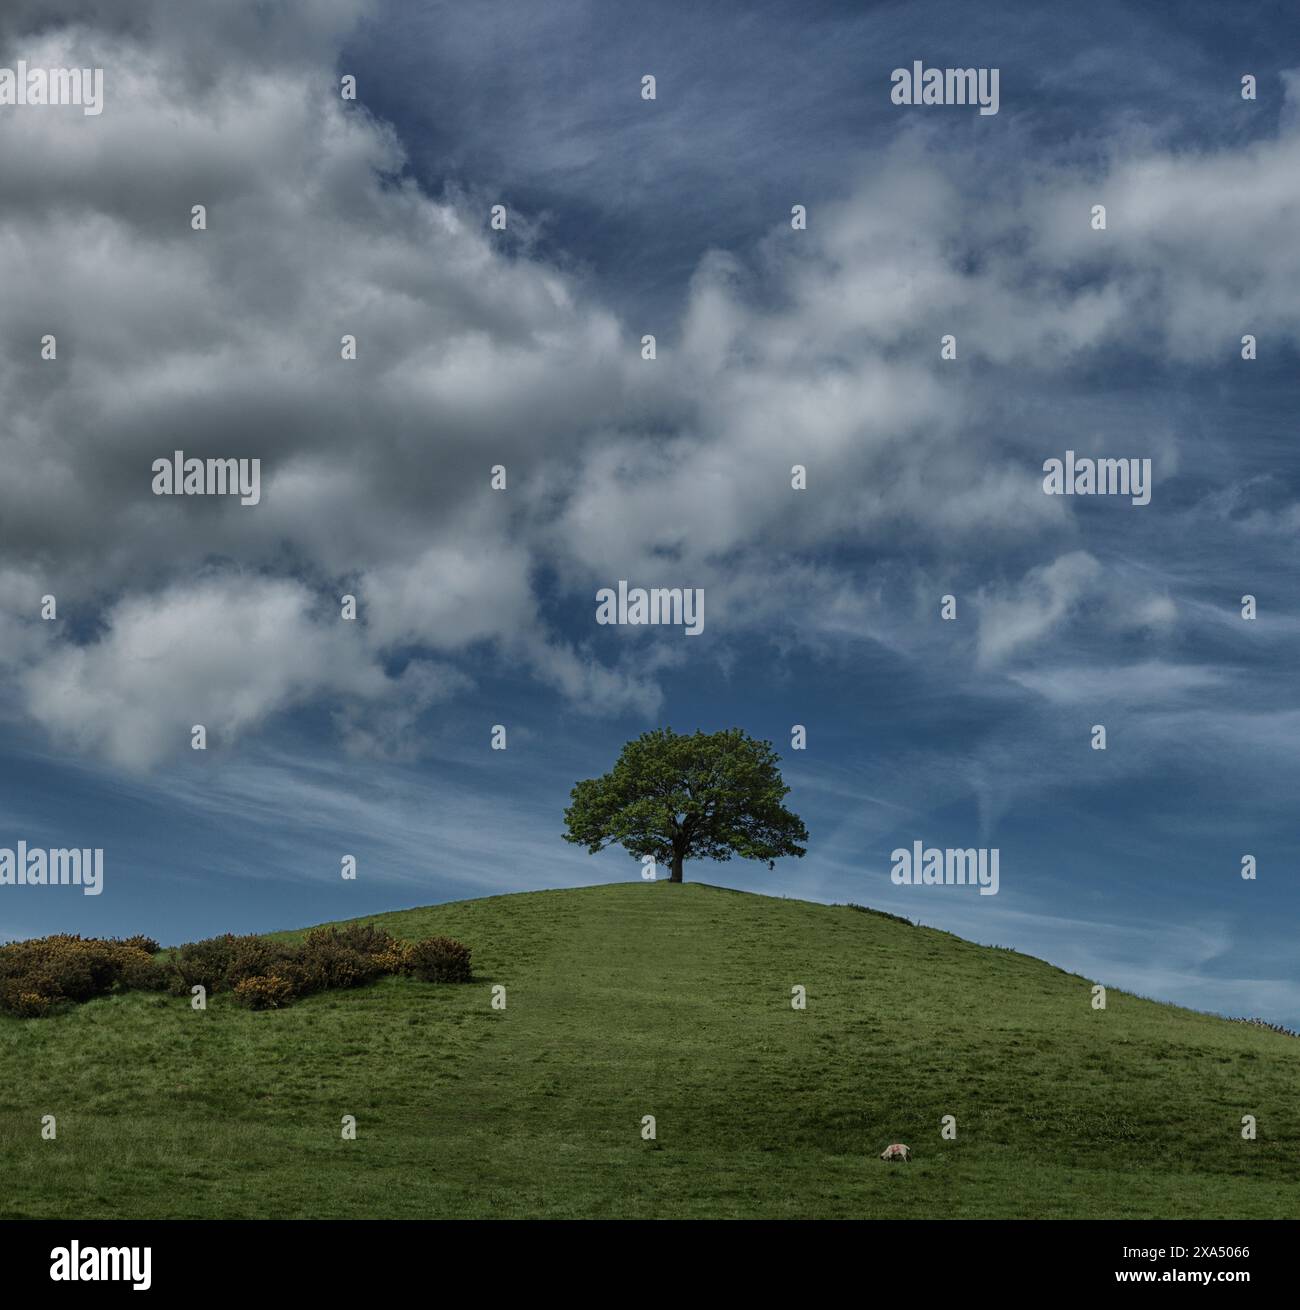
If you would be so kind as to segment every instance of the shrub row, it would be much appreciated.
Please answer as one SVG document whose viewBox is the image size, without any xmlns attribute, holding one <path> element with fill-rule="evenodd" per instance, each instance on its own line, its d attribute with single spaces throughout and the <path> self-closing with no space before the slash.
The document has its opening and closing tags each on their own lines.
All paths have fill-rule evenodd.
<svg viewBox="0 0 1300 1310">
<path fill-rule="evenodd" d="M 40 1017 L 60 1006 L 121 990 L 165 991 L 181 997 L 200 984 L 210 994 L 226 991 L 249 1009 L 280 1008 L 305 995 L 320 991 L 361 986 L 383 975 L 404 974 L 435 982 L 463 982 L 471 980 L 470 949 L 452 938 L 432 937 L 412 944 L 398 940 L 380 928 L 368 924 L 314 929 L 299 943 L 284 943 L 263 937 L 226 935 L 186 944 L 158 959 L 159 945 L 150 938 L 98 939 L 60 935 L 0 946 L 0 1010 L 21 1017 Z"/>
<path fill-rule="evenodd" d="M 91 939 L 65 934 L 0 946 L 0 1009 L 23 1017 L 40 1017 L 62 1002 L 80 1003 L 119 987 L 154 989 L 162 980 L 153 956 L 159 949 L 157 942 L 140 936 L 127 939 Z"/>
</svg>

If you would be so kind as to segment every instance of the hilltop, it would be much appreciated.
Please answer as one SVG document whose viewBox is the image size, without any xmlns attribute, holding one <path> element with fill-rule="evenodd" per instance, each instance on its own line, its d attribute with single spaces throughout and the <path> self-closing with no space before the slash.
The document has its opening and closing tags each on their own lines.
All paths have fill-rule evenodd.
<svg viewBox="0 0 1300 1310">
<path fill-rule="evenodd" d="M 1292 1217 L 1300 1201 L 1300 1132 L 1294 1114 L 1300 1043 L 1273 1032 L 1110 991 L 1105 1012 L 1090 1008 L 1091 981 L 1031 958 L 869 912 L 687 884 L 635 883 L 494 897 L 366 917 L 406 939 L 446 932 L 472 947 L 476 981 L 458 987 L 390 977 L 363 989 L 310 996 L 286 1010 L 251 1013 L 218 994 L 202 1014 L 175 998 L 134 992 L 106 997 L 49 1020 L 0 1019 L 4 1217 L 403 1216 L 1015 1216 Z M 893 1140 L 911 1144 L 914 1164 L 885 1166 L 876 1155 Z M 1257 1116 L 1258 1141 L 1241 1140 L 1244 1114 Z M 341 1116 L 356 1115 L 357 1140 L 340 1139 Z M 57 1116 L 57 1140 L 41 1141 L 40 1119 Z M 942 1116 L 956 1116 L 957 1141 L 940 1139 Z M 791 1009 L 794 986 L 807 988 L 807 1010 Z M 492 987 L 506 988 L 506 1009 L 491 1008 Z M 656 1140 L 642 1139 L 643 1116 L 656 1118 Z"/>
</svg>

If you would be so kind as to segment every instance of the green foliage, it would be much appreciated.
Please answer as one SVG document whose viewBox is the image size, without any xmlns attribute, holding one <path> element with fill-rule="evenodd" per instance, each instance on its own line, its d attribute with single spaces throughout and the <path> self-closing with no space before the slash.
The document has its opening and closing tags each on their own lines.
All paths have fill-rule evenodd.
<svg viewBox="0 0 1300 1310">
<path fill-rule="evenodd" d="M 38 1018 L 47 1016 L 55 1006 L 55 1002 L 47 995 L 22 987 L 16 980 L 6 979 L 0 981 L 0 1010 L 19 1018 Z"/>
<path fill-rule="evenodd" d="M 193 987 L 202 985 L 211 996 L 228 992 L 249 1009 L 281 1008 L 297 997 L 327 990 L 357 987 L 386 975 L 413 973 L 418 948 L 371 924 L 351 924 L 310 930 L 298 943 L 268 936 L 228 934 L 185 944 L 157 959 L 158 944 L 150 938 L 90 939 L 64 935 L 18 942 L 0 948 L 0 1011 L 22 1018 L 45 1017 L 72 1003 L 82 1003 L 114 991 L 167 991 L 176 996 L 189 996 Z M 433 981 L 461 981 L 468 977 L 469 949 L 444 936 L 425 944 L 420 976 Z"/>
<path fill-rule="evenodd" d="M 566 839 L 594 853 L 612 844 L 621 844 L 637 859 L 648 855 L 671 868 L 673 880 L 680 882 L 683 862 L 694 857 L 727 862 L 733 855 L 772 863 L 781 856 L 803 857 L 808 833 L 801 819 L 782 804 L 790 789 L 783 782 L 771 743 L 755 740 L 739 729 L 683 735 L 666 728 L 649 732 L 626 744 L 612 770 L 601 777 L 578 782 L 571 792 L 572 804 L 565 810 Z"/>
<path fill-rule="evenodd" d="M 294 984 L 289 980 L 278 975 L 250 975 L 236 983 L 233 990 L 236 1001 L 247 1008 L 254 1010 L 277 1009 L 289 1004 L 296 995 Z"/>
<path fill-rule="evenodd" d="M 81 1003 L 108 992 L 131 978 L 158 980 L 149 970 L 153 958 L 135 946 L 136 938 L 126 941 L 94 939 L 64 934 L 7 944 L 0 948 L 0 1010 L 24 1017 L 39 1017 L 66 1003 Z"/>
<path fill-rule="evenodd" d="M 249 935 L 233 938 L 225 972 L 220 981 L 220 988 L 237 988 L 240 983 L 248 978 L 268 976 L 283 971 L 282 967 L 296 960 L 297 952 L 272 938 Z"/>
<path fill-rule="evenodd" d="M 171 989 L 172 974 L 168 967 L 144 951 L 138 951 L 124 959 L 118 983 L 123 990 L 166 992 Z"/>
<path fill-rule="evenodd" d="M 329 930 L 338 943 L 365 956 L 378 957 L 391 952 L 397 941 L 386 931 L 371 923 L 354 923 Z"/>
<path fill-rule="evenodd" d="M 414 948 L 413 944 L 393 938 L 388 946 L 374 956 L 384 974 L 410 974 L 413 970 Z"/>
<path fill-rule="evenodd" d="M 443 936 L 433 936 L 415 943 L 412 949 L 410 967 L 415 976 L 425 981 L 458 983 L 471 981 L 471 951 L 459 941 Z"/>
<path fill-rule="evenodd" d="M 210 993 L 216 993 L 224 984 L 239 947 L 240 939 L 231 934 L 219 936 L 182 945 L 171 957 L 170 964 L 173 977 L 172 990 L 176 995 L 187 994 L 196 985 L 202 986 Z"/>
<path fill-rule="evenodd" d="M 382 969 L 375 956 L 365 954 L 348 944 L 338 929 L 320 928 L 308 934 L 297 954 L 292 977 L 299 991 L 309 992 L 356 987 L 372 981 L 381 975 Z"/>
<path fill-rule="evenodd" d="M 157 955 L 161 949 L 159 943 L 153 938 L 143 935 L 136 935 L 121 940 L 121 945 L 136 951 L 152 956 Z"/>
</svg>

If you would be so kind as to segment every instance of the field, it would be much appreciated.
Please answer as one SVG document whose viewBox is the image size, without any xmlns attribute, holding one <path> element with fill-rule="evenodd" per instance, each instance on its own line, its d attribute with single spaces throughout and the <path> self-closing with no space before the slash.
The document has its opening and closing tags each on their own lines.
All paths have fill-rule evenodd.
<svg viewBox="0 0 1300 1310">
<path fill-rule="evenodd" d="M 201 1013 L 182 1000 L 148 994 L 115 994 L 49 1020 L 0 1019 L 2 1217 L 12 1217 L 869 1216 L 1293 1217 L 1300 1209 L 1299 1040 L 1110 991 L 1105 1011 L 1091 1009 L 1089 981 L 1030 958 L 860 910 L 738 893 L 705 885 L 630 882 L 585 889 L 501 896 L 370 917 L 401 937 L 449 933 L 473 947 L 476 981 L 456 987 L 389 977 L 368 988 L 312 996 L 283 1011 L 250 1013 L 218 994 Z M 912 1146 L 912 1165 L 886 1165 L 876 1157 L 890 1141 Z M 1257 1116 L 1258 1140 L 1241 1139 L 1244 1114 Z M 940 1138 L 942 1116 L 956 1116 L 957 1140 Z M 356 1116 L 356 1141 L 341 1139 L 342 1116 Z M 53 1114 L 58 1137 L 41 1140 L 41 1116 Z M 807 1010 L 791 1008 L 793 986 L 806 987 Z M 506 1009 L 491 1008 L 492 986 L 506 987 Z M 655 1116 L 656 1139 L 642 1139 L 645 1115 Z"/>
</svg>

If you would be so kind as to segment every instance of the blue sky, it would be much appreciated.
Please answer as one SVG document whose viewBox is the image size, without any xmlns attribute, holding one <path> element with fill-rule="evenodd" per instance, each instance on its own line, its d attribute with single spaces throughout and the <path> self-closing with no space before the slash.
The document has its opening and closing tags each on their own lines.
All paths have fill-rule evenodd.
<svg viewBox="0 0 1300 1310">
<path fill-rule="evenodd" d="M 687 877 L 794 897 L 871 904 L 1164 1000 L 1300 1025 L 1295 801 L 1300 735 L 1296 369 L 1300 324 L 1300 64 L 1286 6 L 801 5 L 389 4 L 339 0 L 303 12 L 227 3 L 180 15 L 159 0 L 132 13 L 90 3 L 19 5 L 0 19 L 0 63 L 104 65 L 106 112 L 0 109 L 0 160 L 12 197 L 0 219 L 0 451 L 0 845 L 103 846 L 106 892 L 0 886 L 0 934 L 149 932 L 165 940 L 289 926 L 468 896 L 638 877 L 622 852 L 592 857 L 559 839 L 569 787 L 611 765 L 623 741 L 651 727 L 744 729 L 774 741 L 811 840 L 803 861 L 687 866 Z M 175 450 L 263 461 L 259 506 L 150 495 L 150 461 Z M 890 851 L 913 842 L 1000 848 L 1000 894 L 890 884 Z M 618 583 L 705 588 L 705 633 L 596 625 L 595 590 Z M 1152 460 L 1152 502 L 1044 496 L 1041 463 L 1066 452 Z M 890 71 L 912 63 L 1000 68 L 1000 113 L 890 103 Z M 59 361 L 41 362 L 33 342 L 57 333 Z M 358 596 L 358 622 L 338 620 L 341 594 Z M 187 748 L 194 722 L 209 726 L 210 750 Z M 357 75 L 359 103 L 338 98 L 341 74 Z M 209 206 L 209 230 L 189 231 L 193 203 Z M 358 360 L 339 361 L 342 333 L 358 335 Z M 488 229 L 491 205 L 507 205 L 507 232 Z M 338 877 L 343 853 L 358 857 L 357 882 Z M 42 595 L 58 596 L 59 619 L 40 621 Z"/>
</svg>

